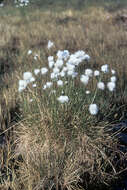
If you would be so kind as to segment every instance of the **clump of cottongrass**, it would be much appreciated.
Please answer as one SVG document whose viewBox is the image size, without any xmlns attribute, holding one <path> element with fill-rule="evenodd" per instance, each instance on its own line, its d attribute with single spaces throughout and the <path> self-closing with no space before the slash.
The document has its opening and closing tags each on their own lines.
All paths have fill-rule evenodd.
<svg viewBox="0 0 127 190">
<path fill-rule="evenodd" d="M 52 140 L 52 135 L 50 135 L 50 131 L 53 135 L 53 141 L 49 143 L 52 147 L 52 142 L 54 143 L 55 135 L 55 130 L 57 127 L 57 136 L 56 140 L 59 145 L 58 140 L 62 137 L 61 145 L 63 141 L 65 146 L 69 144 L 69 148 L 68 152 L 65 152 L 65 157 L 60 156 L 65 159 L 69 152 L 71 156 L 62 162 L 56 161 L 55 159 L 55 164 L 53 164 L 54 158 L 61 158 L 57 156 L 56 157 L 51 152 L 50 156 L 43 156 L 43 158 L 49 158 L 53 155 L 53 158 L 51 162 L 47 161 L 49 164 L 48 168 L 46 162 L 42 163 L 42 159 L 38 158 L 41 160 L 41 165 L 46 166 L 46 169 L 49 168 L 47 174 L 45 171 L 46 176 L 52 176 L 48 173 L 52 172 L 54 176 L 53 167 L 58 164 L 58 171 L 59 169 L 59 163 L 63 163 L 67 164 L 69 160 L 72 164 L 70 168 L 70 162 L 68 165 L 72 172 L 69 173 L 70 180 L 68 184 L 72 182 L 72 175 L 81 176 L 76 173 L 79 169 L 79 165 L 82 161 L 79 155 L 83 153 L 83 158 L 86 164 L 84 168 L 88 167 L 88 159 L 91 163 L 91 158 L 93 158 L 92 163 L 92 167 L 95 160 L 98 152 L 92 151 L 93 155 L 89 158 L 87 153 L 83 151 L 86 149 L 79 147 L 79 152 L 77 152 L 77 137 L 76 140 L 76 146 L 71 146 L 71 138 L 73 133 L 75 139 L 75 129 L 78 136 L 78 131 L 81 132 L 80 129 L 88 135 L 90 140 L 92 135 L 92 140 L 93 146 L 88 150 L 94 150 L 91 148 L 95 147 L 96 151 L 99 151 L 95 146 L 93 139 L 97 137 L 98 133 L 99 127 L 91 127 L 88 128 L 87 123 L 91 125 L 93 121 L 92 122 L 92 117 L 97 115 L 102 109 L 98 107 L 99 103 L 98 102 L 101 94 L 99 89 L 104 91 L 106 82 L 104 77 L 103 81 L 103 75 L 108 72 L 110 74 L 108 65 L 103 65 L 100 70 L 93 71 L 90 67 L 83 70 L 79 73 L 77 68 L 82 61 L 91 59 L 85 53 L 85 52 L 80 50 L 72 54 L 66 50 L 62 51 L 60 49 L 57 53 L 56 57 L 49 56 L 47 62 L 48 67 L 43 67 L 40 69 L 34 69 L 34 75 L 36 78 L 39 73 L 46 76 L 44 76 L 40 79 L 41 75 L 38 76 L 41 81 L 41 90 L 39 94 L 41 96 L 40 101 L 41 101 L 38 107 L 41 112 L 41 122 L 39 122 L 39 126 L 42 122 L 44 116 L 44 125 L 42 123 L 41 132 L 37 133 L 45 137 L 48 135 L 48 140 Z M 27 85 L 27 81 L 31 81 L 32 75 L 27 73 L 23 80 L 19 82 L 20 90 L 25 89 Z M 107 85 L 107 88 L 112 92 L 115 88 L 116 79 L 112 75 L 111 80 Z M 76 152 L 79 161 L 75 160 L 77 168 L 73 170 L 74 163 L 72 155 L 71 148 Z M 92 90 L 88 83 L 92 83 L 94 88 L 93 89 Z M 33 131 L 36 132 L 36 129 L 40 128 L 36 125 Z M 35 100 L 35 96 L 33 99 L 29 99 L 29 103 Z M 51 151 L 46 148 L 46 155 Z M 100 155 L 105 156 L 103 150 L 103 155 L 100 151 L 99 157 L 100 161 Z M 89 144 L 83 141 L 82 146 Z M 99 169 L 103 167 L 97 162 L 97 165 L 99 165 Z M 38 174 L 40 171 L 40 165 L 37 172 Z M 40 149 L 37 149 L 36 153 L 38 154 Z M 44 138 L 41 138 L 40 142 L 42 142 Z M 66 174 L 64 170 L 62 176 Z M 38 90 L 35 90 L 35 93 L 38 93 Z M 94 90 L 95 90 L 94 96 L 92 97 Z M 96 123 L 96 117 L 93 118 Z M 32 98 L 31 95 L 31 90 L 30 93 L 30 98 Z M 97 96 L 98 90 L 99 92 L 99 96 Z M 44 180 L 40 176 L 41 181 Z M 30 104 L 33 105 L 36 101 Z M 68 139 L 66 140 L 64 142 L 64 138 Z M 65 183 L 65 179 L 64 181 L 61 184 Z M 87 117 L 89 113 L 90 117 Z M 44 134 L 42 131 L 44 128 Z M 68 168 L 64 166 L 64 169 Z M 68 169 L 67 171 L 67 177 L 68 175 Z M 42 170 L 40 175 L 42 176 Z M 89 122 L 84 122 L 87 120 Z M 96 140 L 100 139 L 100 135 L 98 139 Z M 73 143 L 75 140 L 73 138 Z M 100 149 L 100 144 L 98 143 Z M 31 159 L 31 154 L 29 158 Z M 76 183 L 79 181 L 77 179 Z M 32 86 L 34 87 L 35 83 Z M 86 137 L 83 139 L 86 140 Z M 88 102 L 92 102 L 91 104 Z M 104 160 L 100 163 L 104 162 Z M 57 174 L 56 170 L 54 170 Z M 93 166 L 92 169 L 93 172 Z M 45 181 L 45 175 L 44 178 Z"/>
<path fill-rule="evenodd" d="M 47 74 L 47 76 L 49 76 L 51 81 L 45 81 L 45 83 L 42 88 L 44 90 L 51 88 L 53 86 L 51 90 L 55 90 L 54 87 L 59 88 L 62 94 L 62 91 L 61 91 L 64 87 L 67 88 L 67 83 L 68 85 L 71 80 L 75 80 L 74 81 L 79 78 L 79 74 L 76 69 L 80 64 L 82 62 L 85 60 L 89 60 L 90 58 L 91 57 L 82 50 L 79 50 L 72 54 L 67 50 L 58 50 L 56 54 L 56 58 L 55 56 L 48 56 L 48 67 L 50 68 L 44 67 L 40 69 L 34 69 L 34 73 L 36 77 L 40 73 L 43 75 Z M 100 71 L 98 70 L 93 71 L 92 69 L 88 68 L 81 72 L 83 73 L 80 77 L 80 82 L 84 84 L 84 88 L 92 81 L 91 78 L 95 77 L 95 81 L 97 81 L 101 79 L 105 73 L 109 73 L 109 65 L 105 64 L 106 65 L 102 65 Z M 25 72 L 23 75 L 23 79 L 24 80 L 20 81 L 19 88 L 19 92 L 23 91 L 30 82 L 34 82 L 35 78 L 33 77 L 31 72 Z M 112 76 L 110 79 L 110 82 L 107 83 L 107 87 L 111 92 L 114 91 L 116 84 L 115 85 L 116 80 L 116 76 Z M 98 108 L 96 104 L 91 104 L 89 107 L 89 111 L 92 115 L 96 115 L 98 111 Z M 61 96 L 56 99 L 61 103 L 68 102 L 70 97 L 66 96 Z M 104 90 L 105 86 L 104 82 L 100 81 L 96 83 L 97 85 L 97 89 Z M 50 49 L 53 45 L 54 47 L 54 43 L 49 40 L 47 48 Z M 84 93 L 86 94 L 90 94 L 90 90 L 85 90 Z M 111 73 L 115 75 L 115 70 L 111 69 Z M 29 50 L 28 53 L 29 55 L 32 54 L 32 50 Z M 36 87 L 35 83 L 31 86 Z M 38 57 L 38 54 L 34 56 Z M 97 94 L 97 90 L 96 91 Z"/>
</svg>

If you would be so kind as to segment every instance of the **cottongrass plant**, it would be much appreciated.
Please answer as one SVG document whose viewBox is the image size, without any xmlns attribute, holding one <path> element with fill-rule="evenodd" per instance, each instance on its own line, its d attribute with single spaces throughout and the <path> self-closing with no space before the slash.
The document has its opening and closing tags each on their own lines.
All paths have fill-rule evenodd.
<svg viewBox="0 0 127 190">
<path fill-rule="evenodd" d="M 85 61 L 89 62 L 90 58 L 91 57 L 82 50 L 80 50 L 72 54 L 67 50 L 62 50 L 64 51 L 59 50 L 56 55 L 55 57 L 51 56 L 48 56 L 48 62 L 47 66 L 40 68 L 35 68 L 33 73 L 28 71 L 23 73 L 23 80 L 19 80 L 19 86 L 18 91 L 20 92 L 24 91 L 27 87 L 31 90 L 30 86 L 29 84 L 35 82 L 35 83 L 31 85 L 33 87 L 37 87 L 36 81 L 38 81 L 38 77 L 42 82 L 42 86 L 39 86 L 40 90 L 41 95 L 42 93 L 44 97 L 46 93 L 47 94 L 46 90 L 50 89 L 51 92 L 55 90 L 56 101 L 62 99 L 58 97 L 68 97 L 68 102 L 70 98 L 70 102 L 72 105 L 73 99 L 77 99 L 78 101 L 78 96 L 80 96 L 80 92 L 82 91 L 82 102 L 83 100 L 82 105 L 84 104 L 87 98 L 85 96 L 84 98 L 84 94 L 89 94 L 89 88 L 91 84 L 92 83 L 96 83 L 96 88 L 95 86 L 93 91 L 92 89 L 92 94 L 95 98 L 91 97 L 89 99 L 89 105 L 87 101 L 87 106 L 85 105 L 87 107 L 91 105 L 90 103 L 94 103 L 98 102 L 98 98 L 97 93 L 99 93 L 99 90 L 106 91 L 114 92 L 116 87 L 116 83 L 117 79 L 115 75 L 115 70 L 111 68 L 106 64 L 101 66 L 100 71 L 98 70 L 93 70 L 89 68 L 83 69 L 85 70 L 80 71 L 80 65 L 83 64 L 85 65 Z M 54 45 L 53 42 L 49 41 L 47 47 L 49 49 Z M 32 50 L 28 50 L 28 55 L 32 54 Z M 48 101 L 52 101 L 52 97 L 50 95 Z M 110 81 L 108 83 L 108 81 L 109 76 L 110 77 Z M 107 75 L 106 80 L 104 75 Z M 50 81 L 45 81 L 48 79 Z M 107 92 L 104 92 L 104 96 L 105 94 Z M 99 111 L 99 107 L 96 105 L 97 106 Z M 75 92 L 73 95 L 73 91 Z M 77 100 L 77 104 L 79 103 Z M 47 93 L 51 94 L 50 92 Z M 42 91 L 45 90 L 44 92 Z"/>
<path fill-rule="evenodd" d="M 20 96 L 22 114 L 22 118 L 27 118 L 21 122 L 19 129 L 16 133 L 16 156 L 22 155 L 23 162 L 20 165 L 19 180 L 24 189 L 32 190 L 49 189 L 65 189 L 69 190 L 82 188 L 84 182 L 84 188 L 95 182 L 97 180 L 99 184 L 109 183 L 117 173 L 114 164 L 114 157 L 116 153 L 115 142 L 113 145 L 113 139 L 105 131 L 104 123 L 103 122 L 108 112 L 109 115 L 109 102 L 114 95 L 116 88 L 116 81 L 115 71 L 107 65 L 102 65 L 100 69 L 97 70 L 91 69 L 90 60 L 90 56 L 82 50 L 77 51 L 71 54 L 68 50 L 60 50 L 53 56 L 49 55 L 46 66 L 35 68 L 31 71 L 25 71 L 19 81 L 19 85 L 18 89 Z M 85 175 L 89 176 L 88 179 L 81 177 Z M 49 45 L 46 47 L 50 50 Z M 88 69 L 85 65 L 89 65 Z M 105 113 L 101 110 L 105 109 Z"/>
</svg>

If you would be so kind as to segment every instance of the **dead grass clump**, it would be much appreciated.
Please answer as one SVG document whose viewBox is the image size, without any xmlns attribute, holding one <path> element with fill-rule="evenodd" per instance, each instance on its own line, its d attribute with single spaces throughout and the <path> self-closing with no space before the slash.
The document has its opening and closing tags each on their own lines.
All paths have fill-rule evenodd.
<svg viewBox="0 0 127 190">
<path fill-rule="evenodd" d="M 110 183 L 113 178 L 117 175 L 117 172 L 113 160 L 116 153 L 116 149 L 115 144 L 113 145 L 112 139 L 101 132 L 98 138 L 93 140 L 85 134 L 80 134 L 75 138 L 68 141 L 65 135 L 65 139 L 61 138 L 55 139 L 53 135 L 50 131 L 45 125 L 41 123 L 41 133 L 40 131 L 40 127 L 34 126 L 34 131 L 29 125 L 29 127 L 22 123 L 18 127 L 18 131 L 15 143 L 16 141 L 15 158 L 22 155 L 23 162 L 19 163 L 18 177 L 16 181 L 18 180 L 18 185 L 23 186 L 23 189 L 33 190 L 50 189 L 66 189 L 68 190 L 86 188 L 92 184 L 97 180 L 98 184 Z M 82 176 L 87 176 L 85 178 Z"/>
</svg>

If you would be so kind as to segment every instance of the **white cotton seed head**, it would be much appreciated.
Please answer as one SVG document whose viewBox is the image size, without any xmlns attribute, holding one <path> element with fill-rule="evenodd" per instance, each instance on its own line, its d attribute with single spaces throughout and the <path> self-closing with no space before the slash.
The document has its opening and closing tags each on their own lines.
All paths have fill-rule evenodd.
<svg viewBox="0 0 127 190">
<path fill-rule="evenodd" d="M 56 67 L 53 68 L 53 73 L 56 74 L 58 74 L 60 71 L 60 69 Z"/>
<path fill-rule="evenodd" d="M 51 73 L 50 78 L 53 79 L 57 79 L 58 78 L 58 74 L 54 73 Z"/>
<path fill-rule="evenodd" d="M 0 7 L 3 7 L 5 5 L 2 3 L 0 3 Z"/>
<path fill-rule="evenodd" d="M 58 59 L 62 59 L 63 57 L 63 51 L 59 50 L 58 50 L 57 54 L 56 54 L 58 58 Z"/>
<path fill-rule="evenodd" d="M 111 78 L 111 82 L 116 82 L 117 79 L 116 76 L 112 76 Z"/>
<path fill-rule="evenodd" d="M 21 87 L 19 87 L 18 90 L 18 92 L 22 92 L 25 88 Z"/>
<path fill-rule="evenodd" d="M 107 73 L 109 70 L 109 66 L 106 64 L 101 66 L 101 71 L 105 73 Z"/>
<path fill-rule="evenodd" d="M 54 66 L 54 61 L 50 61 L 48 64 L 50 69 Z"/>
<path fill-rule="evenodd" d="M 24 72 L 23 75 L 23 79 L 27 81 L 28 79 L 29 81 L 31 77 L 32 79 L 32 73 L 30 72 Z"/>
<path fill-rule="evenodd" d="M 47 73 L 48 71 L 49 70 L 45 67 L 41 68 L 41 74 L 43 75 Z"/>
<path fill-rule="evenodd" d="M 64 77 L 65 76 L 65 72 L 63 71 L 61 71 L 60 74 L 61 77 Z"/>
<path fill-rule="evenodd" d="M 28 84 L 30 82 L 34 82 L 36 80 L 34 79 L 36 78 L 32 77 L 30 78 Z"/>
<path fill-rule="evenodd" d="M 41 69 L 34 69 L 34 74 L 37 75 L 39 74 L 40 70 Z"/>
<path fill-rule="evenodd" d="M 69 71 L 74 71 L 75 69 L 75 65 L 69 64 L 71 63 L 66 63 L 67 69 Z"/>
<path fill-rule="evenodd" d="M 31 85 L 35 88 L 37 85 L 35 84 Z"/>
<path fill-rule="evenodd" d="M 116 87 L 115 82 L 109 82 L 108 81 L 107 86 L 110 92 L 111 90 L 111 92 L 114 91 L 115 87 Z"/>
<path fill-rule="evenodd" d="M 74 72 L 73 70 L 68 70 L 67 73 L 68 76 L 73 76 Z"/>
<path fill-rule="evenodd" d="M 43 84 L 43 89 L 44 91 L 47 87 L 46 83 L 44 86 Z"/>
<path fill-rule="evenodd" d="M 83 84 L 87 85 L 89 80 L 89 77 L 86 75 L 81 75 L 80 80 Z"/>
<path fill-rule="evenodd" d="M 101 73 L 97 70 L 94 71 L 94 76 L 99 76 L 100 74 Z"/>
<path fill-rule="evenodd" d="M 54 61 L 54 57 L 53 56 L 49 56 L 48 58 L 48 62 L 53 61 Z"/>
<path fill-rule="evenodd" d="M 22 87 L 26 87 L 27 86 L 27 82 L 24 80 L 19 80 L 19 86 Z"/>
<path fill-rule="evenodd" d="M 61 68 L 62 67 L 64 63 L 62 59 L 58 59 L 55 64 L 55 65 L 57 68 Z"/>
<path fill-rule="evenodd" d="M 70 54 L 68 50 L 63 50 L 65 51 L 58 50 L 57 55 L 58 59 L 62 59 L 66 61 L 68 59 L 70 55 Z"/>
<path fill-rule="evenodd" d="M 28 55 L 32 54 L 32 50 L 28 50 Z"/>
<path fill-rule="evenodd" d="M 48 43 L 47 48 L 49 49 L 54 46 L 54 43 L 49 40 Z"/>
<path fill-rule="evenodd" d="M 79 58 L 80 57 L 84 57 L 82 56 L 86 55 L 84 51 L 83 50 L 80 50 L 76 51 L 74 55 L 75 55 L 75 57 Z"/>
<path fill-rule="evenodd" d="M 105 86 L 103 82 L 98 82 L 97 85 L 98 89 L 104 90 L 105 88 Z"/>
<path fill-rule="evenodd" d="M 84 56 L 84 60 L 85 60 L 89 61 L 90 57 L 88 54 L 85 54 Z"/>
<path fill-rule="evenodd" d="M 69 58 L 70 54 L 68 50 L 64 50 L 62 56 L 65 61 Z"/>
<path fill-rule="evenodd" d="M 37 60 L 37 56 L 34 56 L 34 60 Z"/>
<path fill-rule="evenodd" d="M 85 93 L 87 94 L 90 94 L 90 91 L 88 90 L 87 89 Z"/>
<path fill-rule="evenodd" d="M 46 85 L 47 88 L 49 88 L 54 84 L 51 82 L 47 82 Z"/>
<path fill-rule="evenodd" d="M 72 54 L 69 59 L 68 62 L 69 64 L 74 65 L 78 65 L 80 61 L 78 60 L 81 58 L 77 58 L 74 54 Z"/>
<path fill-rule="evenodd" d="M 19 80 L 19 86 L 18 91 L 21 92 L 27 87 L 27 82 L 24 80 Z"/>
<path fill-rule="evenodd" d="M 58 86 L 63 86 L 63 81 L 62 80 L 58 80 L 57 83 Z"/>
<path fill-rule="evenodd" d="M 90 104 L 89 107 L 89 111 L 91 115 L 96 115 L 98 112 L 98 106 L 95 104 Z"/>
<path fill-rule="evenodd" d="M 67 103 L 69 100 L 68 96 L 61 96 L 56 99 L 61 103 Z"/>
<path fill-rule="evenodd" d="M 91 69 L 86 69 L 85 71 L 85 75 L 89 76 L 90 78 L 92 76 L 93 72 Z"/>
<path fill-rule="evenodd" d="M 117 72 L 113 69 L 112 68 L 111 72 L 113 75 Z"/>
<path fill-rule="evenodd" d="M 66 72 L 68 69 L 67 67 L 63 67 L 62 71 Z"/>
</svg>

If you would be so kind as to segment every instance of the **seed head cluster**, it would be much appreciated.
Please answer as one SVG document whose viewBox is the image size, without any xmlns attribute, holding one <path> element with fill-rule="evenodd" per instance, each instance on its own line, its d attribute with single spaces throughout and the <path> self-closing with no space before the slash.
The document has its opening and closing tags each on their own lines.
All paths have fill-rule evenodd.
<svg viewBox="0 0 127 190">
<path fill-rule="evenodd" d="M 117 79 L 115 75 L 115 70 L 109 68 L 109 65 L 106 64 L 101 66 L 100 70 L 93 70 L 90 68 L 86 68 L 82 73 L 77 70 L 81 63 L 86 61 L 89 62 L 90 58 L 91 57 L 82 50 L 76 51 L 77 52 L 71 54 L 68 50 L 58 50 L 55 57 L 53 56 L 48 56 L 47 61 L 47 66 L 45 66 L 41 68 L 35 68 L 33 72 L 33 73 L 29 71 L 23 73 L 23 79 L 19 80 L 19 84 L 18 91 L 21 92 L 25 90 L 30 83 L 32 83 L 32 87 L 37 88 L 36 79 L 38 75 L 42 77 L 42 81 L 44 81 L 44 82 L 41 88 L 45 91 L 46 90 L 50 90 L 50 95 L 54 94 L 56 95 L 56 99 L 59 103 L 63 104 L 66 103 L 71 102 L 71 97 L 70 99 L 69 94 L 64 93 L 64 89 L 69 88 L 69 83 L 77 80 L 81 82 L 80 86 L 85 89 L 84 93 L 85 93 L 87 97 L 91 92 L 87 87 L 91 80 L 96 80 L 97 88 L 95 88 L 99 91 L 100 90 L 104 90 L 108 89 L 111 93 L 115 90 L 116 84 Z M 98 113 L 99 109 L 96 103 L 91 103 L 89 106 L 89 111 L 91 115 L 95 115 Z M 113 75 L 110 77 L 110 81 L 106 82 L 101 79 L 103 79 L 102 75 L 107 75 L 109 72 Z M 28 50 L 27 55 L 29 56 L 33 56 L 33 57 L 37 62 L 38 56 L 38 54 L 33 54 L 32 50 Z M 50 52 L 50 49 L 54 47 L 54 43 L 53 42 L 49 40 L 47 46 L 47 48 Z M 57 95 L 57 91 L 59 91 L 59 93 L 61 89 L 61 93 L 62 94 Z M 77 96 L 77 94 L 73 94 L 73 96 Z"/>
</svg>

